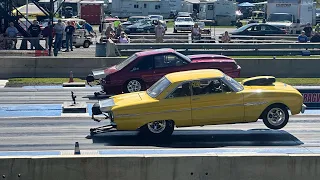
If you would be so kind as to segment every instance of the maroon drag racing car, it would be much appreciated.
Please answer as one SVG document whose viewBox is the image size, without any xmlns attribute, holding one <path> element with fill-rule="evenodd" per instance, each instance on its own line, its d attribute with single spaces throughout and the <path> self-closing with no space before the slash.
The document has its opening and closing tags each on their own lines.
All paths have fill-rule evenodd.
<svg viewBox="0 0 320 180">
<path fill-rule="evenodd" d="M 99 92 L 95 92 L 96 96 L 101 94 L 114 95 L 124 93 L 141 91 L 145 90 L 165 75 L 169 73 L 181 71 L 201 69 L 219 69 L 231 77 L 236 78 L 240 76 L 241 67 L 236 62 L 234 59 L 222 55 L 208 54 L 203 54 L 186 56 L 172 49 L 158 49 L 154 50 L 149 50 L 136 53 L 120 63 L 107 69 L 97 70 L 93 70 L 91 74 L 87 76 L 87 83 L 91 85 L 96 80 L 103 90 Z"/>
</svg>

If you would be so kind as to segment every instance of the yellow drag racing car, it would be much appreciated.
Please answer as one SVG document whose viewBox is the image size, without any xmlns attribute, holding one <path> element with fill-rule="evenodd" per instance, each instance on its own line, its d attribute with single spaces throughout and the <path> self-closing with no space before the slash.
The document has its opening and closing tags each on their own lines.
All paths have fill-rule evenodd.
<svg viewBox="0 0 320 180">
<path fill-rule="evenodd" d="M 303 103 L 303 98 L 300 92 L 291 86 L 280 82 L 276 82 L 275 76 L 260 76 L 246 79 L 240 83 L 218 70 L 210 69 L 203 70 L 196 70 L 179 72 L 167 74 L 145 91 L 116 95 L 104 100 L 101 100 L 92 107 L 92 118 L 98 121 L 96 115 L 104 114 L 110 120 L 110 124 L 97 128 L 91 129 L 91 135 L 108 129 L 121 130 L 138 130 L 142 133 L 155 136 L 166 136 L 172 134 L 175 126 L 181 127 L 211 125 L 237 123 L 243 123 L 254 122 L 262 118 L 264 123 L 269 129 L 281 129 L 288 123 L 289 117 L 289 109 L 292 115 L 296 114 L 303 113 L 306 107 Z"/>
</svg>

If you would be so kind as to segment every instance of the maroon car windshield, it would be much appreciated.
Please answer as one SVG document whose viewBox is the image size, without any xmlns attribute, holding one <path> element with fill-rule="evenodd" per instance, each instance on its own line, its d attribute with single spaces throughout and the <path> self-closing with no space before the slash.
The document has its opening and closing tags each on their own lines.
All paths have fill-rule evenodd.
<svg viewBox="0 0 320 180">
<path fill-rule="evenodd" d="M 134 54 L 128 58 L 120 63 L 121 64 L 118 64 L 114 67 L 118 70 L 120 70 L 125 67 L 137 58 L 137 56 L 138 55 Z"/>
</svg>

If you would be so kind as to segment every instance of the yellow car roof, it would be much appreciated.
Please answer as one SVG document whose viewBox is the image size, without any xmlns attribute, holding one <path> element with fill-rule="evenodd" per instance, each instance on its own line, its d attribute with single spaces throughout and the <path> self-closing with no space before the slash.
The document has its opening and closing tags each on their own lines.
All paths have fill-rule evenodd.
<svg viewBox="0 0 320 180">
<path fill-rule="evenodd" d="M 224 76 L 224 73 L 219 70 L 215 69 L 202 69 L 200 70 L 193 70 L 176 72 L 167 74 L 165 77 L 171 82 L 173 83 L 176 82 L 186 81 L 200 79 L 215 78 Z"/>
</svg>

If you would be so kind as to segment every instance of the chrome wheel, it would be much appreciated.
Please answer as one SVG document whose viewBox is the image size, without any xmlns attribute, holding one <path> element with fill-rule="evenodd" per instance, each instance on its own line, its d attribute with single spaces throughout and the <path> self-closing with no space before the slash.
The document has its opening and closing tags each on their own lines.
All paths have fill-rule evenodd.
<svg viewBox="0 0 320 180">
<path fill-rule="evenodd" d="M 128 92 L 136 92 L 141 90 L 141 83 L 137 80 L 132 80 L 128 82 L 127 87 Z"/>
<path fill-rule="evenodd" d="M 156 134 L 160 133 L 164 131 L 166 127 L 166 121 L 164 120 L 160 121 L 156 121 L 148 123 L 147 126 L 150 131 L 151 132 L 155 134 Z"/>
<path fill-rule="evenodd" d="M 267 119 L 270 124 L 274 126 L 278 126 L 285 122 L 286 118 L 286 115 L 283 109 L 279 108 L 273 108 L 268 112 L 267 117 Z"/>
</svg>

